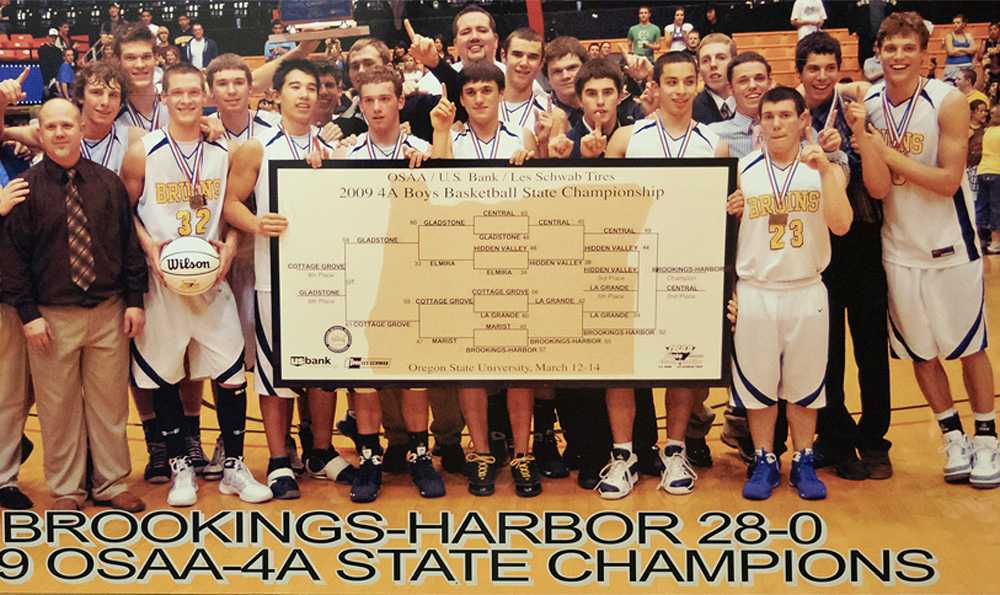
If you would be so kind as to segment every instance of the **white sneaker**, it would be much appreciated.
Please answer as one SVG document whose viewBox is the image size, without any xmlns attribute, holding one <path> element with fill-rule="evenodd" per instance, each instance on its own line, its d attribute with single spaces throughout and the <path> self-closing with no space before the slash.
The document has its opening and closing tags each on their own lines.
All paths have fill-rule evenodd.
<svg viewBox="0 0 1000 595">
<path fill-rule="evenodd" d="M 223 475 L 223 465 L 226 457 L 222 438 L 220 436 L 217 440 L 210 462 L 202 471 L 202 478 L 213 481 L 221 479 Z"/>
<path fill-rule="evenodd" d="M 600 472 L 600 480 L 595 489 L 602 498 L 612 500 L 621 499 L 628 495 L 639 480 L 638 465 L 638 456 L 634 453 L 630 453 L 623 449 L 613 449 L 611 462 Z"/>
<path fill-rule="evenodd" d="M 250 503 L 261 503 L 271 500 L 273 496 L 271 489 L 257 481 L 243 462 L 242 457 L 227 457 L 224 463 L 223 477 L 219 485 L 220 494 L 229 495 L 238 494 L 242 501 Z"/>
<path fill-rule="evenodd" d="M 191 506 L 197 502 L 197 484 L 195 478 L 195 471 L 186 457 L 178 457 L 170 460 L 172 484 L 167 497 L 167 505 L 178 507 Z"/>
<path fill-rule="evenodd" d="M 694 489 L 694 483 L 698 476 L 689 463 L 683 450 L 668 456 L 662 450 L 660 456 L 665 468 L 662 474 L 661 482 L 658 487 L 670 494 L 677 495 L 683 495 L 690 494 Z"/>
<path fill-rule="evenodd" d="M 971 446 L 966 435 L 956 430 L 947 433 L 944 438 L 944 446 L 942 450 L 946 456 L 946 462 L 944 468 L 944 478 L 947 483 L 959 483 L 968 480 L 971 472 Z"/>
<path fill-rule="evenodd" d="M 968 480 L 972 486 L 978 488 L 994 488 L 1000 486 L 1000 454 L 997 449 L 998 441 L 996 437 L 986 436 L 975 436 L 972 440 L 971 472 Z"/>
</svg>

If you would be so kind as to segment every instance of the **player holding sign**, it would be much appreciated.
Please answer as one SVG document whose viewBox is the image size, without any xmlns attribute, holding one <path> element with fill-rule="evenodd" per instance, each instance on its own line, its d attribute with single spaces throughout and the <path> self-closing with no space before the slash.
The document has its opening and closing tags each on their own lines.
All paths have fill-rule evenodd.
<svg viewBox="0 0 1000 595">
<path fill-rule="evenodd" d="M 317 70 L 308 60 L 286 60 L 275 74 L 273 82 L 280 95 L 281 119 L 267 135 L 252 138 L 242 143 L 233 156 L 226 196 L 226 219 L 228 224 L 255 235 L 256 341 L 255 389 L 259 396 L 269 452 L 268 483 L 276 499 L 294 499 L 301 496 L 286 448 L 289 424 L 295 394 L 291 389 L 274 387 L 273 360 L 273 336 L 271 314 L 271 275 L 270 238 L 280 236 L 288 225 L 286 217 L 270 211 L 270 192 L 269 161 L 281 159 L 305 160 L 317 168 L 333 149 L 319 138 L 319 129 L 311 125 L 311 114 L 318 94 L 319 76 Z M 316 428 L 314 449 L 306 456 L 306 466 L 312 476 L 348 483 L 353 480 L 353 469 L 330 444 L 335 397 L 335 392 L 312 389 L 309 393 L 309 408 Z M 256 196 L 256 215 L 244 204 L 252 194 Z"/>
<path fill-rule="evenodd" d="M 218 241 L 222 233 L 222 205 L 228 165 L 228 152 L 224 146 L 204 140 L 199 128 L 204 99 L 204 77 L 200 71 L 185 63 L 168 68 L 163 78 L 164 98 L 171 118 L 168 127 L 149 134 L 129 148 L 124 159 L 121 176 L 136 208 L 137 230 L 147 252 L 159 250 L 166 243 L 179 237 L 196 236 L 214 243 L 222 262 L 218 284 L 207 294 L 195 297 L 182 296 L 167 289 L 159 275 L 152 277 L 146 298 L 147 320 L 145 332 L 134 340 L 132 374 L 137 387 L 153 390 L 153 404 L 170 459 L 173 483 L 166 502 L 173 506 L 191 506 L 196 500 L 195 471 L 185 453 L 187 433 L 178 383 L 185 377 L 185 354 L 189 351 L 190 374 L 192 378 L 212 377 L 215 385 L 219 423 L 227 455 L 219 492 L 238 495 L 246 502 L 263 502 L 272 498 L 271 490 L 257 482 L 242 461 L 246 411 L 244 345 L 234 298 L 224 278 L 234 253 L 234 233 L 228 233 L 225 246 Z"/>
<path fill-rule="evenodd" d="M 735 326 L 731 397 L 735 405 L 747 408 L 749 426 L 756 453 L 750 476 L 742 489 L 745 499 L 767 499 L 780 481 L 779 462 L 773 451 L 778 399 L 787 401 L 787 413 L 795 450 L 790 479 L 803 499 L 826 498 L 826 486 L 817 478 L 813 464 L 812 446 L 816 425 L 816 411 L 825 404 L 824 384 L 829 326 L 826 290 L 819 275 L 830 261 L 830 240 L 827 230 L 843 236 L 850 228 L 853 213 L 845 192 L 846 181 L 840 167 L 832 165 L 816 142 L 802 96 L 792 88 L 776 87 L 761 97 L 761 125 L 767 148 L 750 153 L 739 162 L 741 192 L 730 199 L 732 213 L 743 212 L 737 247 L 737 298 L 739 316 Z M 807 133 L 808 143 L 801 147 L 802 132 Z"/>
<path fill-rule="evenodd" d="M 876 40 L 885 73 L 884 79 L 871 87 L 865 97 L 864 114 L 852 104 L 849 116 L 860 133 L 865 114 L 878 131 L 868 136 L 878 150 L 862 154 L 866 185 L 873 197 L 884 197 L 883 255 L 889 290 L 889 334 L 893 356 L 912 360 L 918 384 L 935 414 L 944 437 L 946 458 L 944 477 L 949 482 L 970 481 L 975 488 L 1000 486 L 1000 457 L 997 452 L 993 372 L 985 350 L 987 346 L 983 274 L 974 226 L 972 197 L 965 174 L 970 114 L 967 102 L 962 93 L 940 81 L 923 79 L 920 74 L 928 40 L 927 31 L 917 13 L 895 13 L 882 23 Z M 975 420 L 975 436 L 970 444 L 956 412 L 946 374 L 938 358 L 959 359 Z"/>
<path fill-rule="evenodd" d="M 505 76 L 496 65 L 482 60 L 466 66 L 459 74 L 461 102 L 470 119 L 462 131 L 452 131 L 457 106 L 448 100 L 443 88 L 440 101 L 431 114 L 434 131 L 433 158 L 481 159 L 505 159 L 514 165 L 521 165 L 534 155 L 535 139 L 533 133 L 526 128 L 519 129 L 500 120 L 500 107 L 504 90 Z M 487 396 L 485 388 L 462 388 L 458 393 L 463 416 L 469 428 L 474 448 L 466 457 L 470 494 L 489 495 L 495 491 L 496 458 L 490 454 L 487 415 Z M 507 391 L 515 454 L 510 463 L 517 495 L 525 497 L 541 494 L 540 474 L 533 455 L 528 452 L 532 410 L 534 405 L 533 392 L 529 389 L 515 388 Z"/>
</svg>

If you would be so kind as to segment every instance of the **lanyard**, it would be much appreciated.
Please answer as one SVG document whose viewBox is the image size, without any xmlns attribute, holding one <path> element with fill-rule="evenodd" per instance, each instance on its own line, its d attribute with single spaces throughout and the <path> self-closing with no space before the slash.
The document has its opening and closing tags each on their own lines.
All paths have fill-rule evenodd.
<svg viewBox="0 0 1000 595">
<path fill-rule="evenodd" d="M 399 159 L 400 152 L 406 137 L 406 135 L 400 133 L 391 152 L 385 152 L 375 144 L 374 140 L 369 134 L 368 141 L 368 149 L 371 160 L 385 159 L 392 160 Z"/>
<path fill-rule="evenodd" d="M 514 121 L 516 112 L 517 113 L 523 109 L 521 116 L 517 120 L 519 128 L 523 128 L 531 111 L 530 106 L 534 99 L 534 95 L 518 106 L 513 108 L 508 108 L 507 101 L 501 101 L 501 108 L 503 117 L 503 121 L 510 123 Z"/>
<path fill-rule="evenodd" d="M 129 114 L 130 118 L 135 126 L 148 131 L 153 131 L 159 129 L 159 99 L 154 96 L 151 119 L 147 119 L 137 110 L 135 110 L 130 101 L 126 105 L 126 109 Z M 147 128 L 147 123 L 148 121 L 149 127 Z"/>
<path fill-rule="evenodd" d="M 663 150 L 666 157 L 670 158 L 674 157 L 670 149 L 670 138 L 659 116 L 657 116 L 657 129 Z M 680 148 L 676 158 L 683 158 L 691 137 L 691 133 L 695 126 L 694 120 L 690 120 L 687 129 L 681 139 Z"/>
<path fill-rule="evenodd" d="M 907 100 L 901 120 L 898 124 L 892 114 L 892 107 L 889 101 L 887 89 L 882 92 L 882 100 L 883 112 L 892 147 L 898 150 L 901 149 L 905 135 L 915 112 L 916 101 L 926 84 L 926 80 L 922 78 L 914 94 Z"/>
<path fill-rule="evenodd" d="M 800 148 L 780 189 L 777 182 L 777 178 L 769 151 L 763 150 L 768 175 L 768 179 L 774 195 L 777 205 L 777 210 L 780 212 L 784 210 L 785 200 L 798 167 L 801 153 L 801 148 Z"/>
<path fill-rule="evenodd" d="M 469 126 L 468 129 L 470 133 L 473 143 L 472 143 L 478 159 L 495 159 L 497 154 L 500 141 L 499 142 L 500 126 L 497 129 L 492 140 L 488 141 L 481 141 L 471 126 Z M 488 157 L 485 154 L 484 147 L 487 145 L 492 145 Z"/>
<path fill-rule="evenodd" d="M 111 129 L 103 138 L 93 145 L 90 145 L 85 139 L 81 139 L 81 149 L 85 158 L 96 162 L 93 156 L 95 149 L 103 144 L 106 139 L 110 139 L 106 145 L 104 154 L 100 161 L 100 166 L 107 167 L 110 160 L 110 156 L 112 152 L 112 148 L 117 139 L 116 127 L 112 125 Z"/>
</svg>

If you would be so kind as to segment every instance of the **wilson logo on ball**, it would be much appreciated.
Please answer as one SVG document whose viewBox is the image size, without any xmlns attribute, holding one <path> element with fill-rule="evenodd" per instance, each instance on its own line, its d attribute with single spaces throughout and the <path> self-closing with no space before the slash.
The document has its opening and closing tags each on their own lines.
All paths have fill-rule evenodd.
<svg viewBox="0 0 1000 595">
<path fill-rule="evenodd" d="M 165 268 L 173 271 L 184 270 L 211 270 L 213 267 L 213 263 L 206 260 L 196 261 L 186 257 L 182 258 L 170 258 L 166 259 Z"/>
</svg>

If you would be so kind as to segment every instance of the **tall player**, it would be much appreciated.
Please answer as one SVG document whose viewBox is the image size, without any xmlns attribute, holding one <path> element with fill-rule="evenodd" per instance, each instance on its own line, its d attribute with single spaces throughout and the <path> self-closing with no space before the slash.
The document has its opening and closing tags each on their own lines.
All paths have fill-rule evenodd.
<svg viewBox="0 0 1000 595">
<path fill-rule="evenodd" d="M 697 93 L 698 67 L 689 55 L 683 52 L 667 52 L 659 57 L 654 65 L 652 86 L 659 98 L 659 108 L 648 118 L 616 130 L 610 141 L 605 140 L 602 128 L 598 127 L 589 135 L 581 140 L 581 152 L 588 146 L 606 144 L 608 158 L 662 158 L 729 157 L 728 146 L 706 127 L 693 120 L 692 113 L 694 99 Z M 638 479 L 638 457 L 632 450 L 632 431 L 637 410 L 633 389 L 608 389 L 606 399 L 614 443 L 609 464 L 596 490 L 606 499 L 617 499 L 628 495 Z M 664 467 L 659 487 L 672 494 L 686 494 L 692 492 L 696 476 L 686 457 L 684 437 L 694 404 L 705 398 L 708 389 L 671 388 L 667 393 L 665 403 L 667 414 L 667 444 L 662 456 Z"/>
<path fill-rule="evenodd" d="M 548 109 L 544 98 L 535 93 L 534 85 L 542 66 L 544 55 L 544 38 L 531 28 L 523 27 L 512 32 L 505 40 L 503 46 L 504 63 L 506 67 L 505 84 L 503 90 L 503 98 L 500 108 L 500 120 L 510 127 L 534 130 L 536 119 L 536 115 Z"/>
<path fill-rule="evenodd" d="M 432 156 L 436 158 L 481 159 L 505 159 L 514 165 L 521 165 L 534 154 L 535 140 L 530 130 L 503 122 L 500 118 L 505 79 L 504 74 L 497 66 L 486 61 L 469 63 L 459 74 L 461 102 L 468 115 L 468 123 L 462 131 L 452 131 L 457 107 L 449 101 L 445 92 L 431 116 L 435 130 Z M 466 457 L 470 494 L 484 496 L 495 492 L 496 458 L 490 452 L 488 425 L 487 390 L 480 388 L 464 388 L 459 390 L 459 402 L 471 435 L 474 448 Z M 534 457 L 528 450 L 531 427 L 531 416 L 534 403 L 531 389 L 515 388 L 508 391 L 507 402 L 514 443 L 514 457 L 509 461 L 517 495 L 523 497 L 535 496 L 541 493 L 540 473 Z"/>
<path fill-rule="evenodd" d="M 217 414 L 227 454 L 220 490 L 223 494 L 238 494 L 243 501 L 258 503 L 272 498 L 271 490 L 256 481 L 242 461 L 246 411 L 245 376 L 243 361 L 243 343 L 234 299 L 227 283 L 222 279 L 206 295 L 190 297 L 174 294 L 154 275 L 146 297 L 147 323 L 144 333 L 133 341 L 132 376 L 137 387 L 153 390 L 153 403 L 170 458 L 173 484 L 166 499 L 171 506 L 189 506 L 195 503 L 197 487 L 193 468 L 186 454 L 185 431 L 179 384 L 185 376 L 185 355 L 189 350 L 190 374 L 193 378 L 212 377 L 217 399 Z M 122 167 L 122 178 L 136 207 L 138 236 L 154 250 L 179 237 L 196 236 L 212 242 L 221 253 L 223 275 L 232 258 L 234 234 L 227 234 L 227 244 L 219 244 L 223 226 L 222 205 L 228 166 L 228 150 L 222 145 L 204 140 L 199 124 L 204 103 L 204 77 L 199 70 L 185 63 L 170 67 L 163 76 L 164 99 L 171 120 L 166 129 L 153 132 L 128 149 Z"/>
<path fill-rule="evenodd" d="M 358 139 L 357 144 L 346 153 L 346 158 L 353 160 L 408 160 L 411 167 L 418 167 L 423 160 L 429 157 L 430 146 L 420 138 L 403 132 L 400 126 L 400 112 L 405 102 L 402 92 L 402 80 L 393 68 L 377 64 L 352 78 L 359 94 L 360 106 L 369 127 Z M 407 458 L 412 479 L 422 497 L 431 498 L 444 496 L 445 492 L 443 480 L 434 468 L 428 447 L 428 397 L 426 389 L 402 389 L 400 398 L 403 418 L 409 438 Z M 381 486 L 382 458 L 383 453 L 379 438 L 382 416 L 381 404 L 374 390 L 357 389 L 355 401 L 361 460 L 361 464 L 351 491 L 351 499 L 355 502 L 370 502 L 377 498 Z"/>
<path fill-rule="evenodd" d="M 852 210 L 845 191 L 846 181 L 840 166 L 832 165 L 816 142 L 803 97 L 791 87 L 775 87 L 760 97 L 761 125 L 766 147 L 751 153 L 739 161 L 739 185 L 742 195 L 734 195 L 730 202 L 744 201 L 738 238 L 736 297 L 739 315 L 735 325 L 731 399 L 736 405 L 745 407 L 756 456 L 742 494 L 752 500 L 768 499 L 780 480 L 779 461 L 773 450 L 779 399 L 785 401 L 794 447 L 790 480 L 802 499 L 825 499 L 827 488 L 816 476 L 812 451 L 817 409 L 825 405 L 825 377 L 829 328 L 827 291 L 819 276 L 829 262 L 831 253 L 828 229 L 835 235 L 844 235 L 851 226 Z M 804 132 L 809 140 L 805 147 L 801 144 Z"/>
<path fill-rule="evenodd" d="M 156 62 L 154 51 L 156 40 L 149 28 L 139 23 L 120 28 L 116 33 L 114 47 L 114 55 L 120 61 L 128 76 L 130 84 L 128 100 L 124 101 L 117 119 L 120 123 L 150 131 L 165 127 L 169 119 L 168 110 L 159 97 L 153 79 Z"/>
<path fill-rule="evenodd" d="M 920 74 L 929 36 L 918 13 L 895 13 L 883 21 L 875 42 L 886 76 L 871 87 L 865 97 L 864 114 L 852 104 L 848 112 L 854 127 L 860 132 L 865 114 L 878 132 L 869 136 L 878 149 L 862 156 L 866 185 L 873 197 L 884 197 L 883 255 L 889 291 L 889 335 L 893 356 L 912 360 L 917 381 L 938 422 L 944 438 L 946 458 L 943 477 L 950 483 L 969 481 L 974 487 L 991 488 L 1000 485 L 1000 456 L 997 452 L 993 374 L 987 351 L 983 272 L 973 221 L 973 200 L 965 173 L 970 113 L 967 101 L 959 91 L 942 82 L 923 79 Z M 971 441 L 964 435 L 940 358 L 959 359 L 975 422 L 975 435 Z"/>
<path fill-rule="evenodd" d="M 226 195 L 226 219 L 229 224 L 255 236 L 256 330 L 256 358 L 255 387 L 259 396 L 269 452 L 268 484 L 277 499 L 295 499 L 301 494 L 286 448 L 289 424 L 295 393 L 289 389 L 274 387 L 272 352 L 273 339 L 270 303 L 271 281 L 270 238 L 280 235 L 287 226 L 287 220 L 279 214 L 269 212 L 270 200 L 269 160 L 305 159 L 317 167 L 322 158 L 330 155 L 332 148 L 319 137 L 319 130 L 310 124 L 319 82 L 318 72 L 312 62 L 297 59 L 285 61 L 274 75 L 273 81 L 281 106 L 281 120 L 264 141 L 260 136 L 244 142 L 234 153 Z M 326 431 L 317 432 L 316 444 L 305 461 L 311 475 L 349 484 L 353 478 L 353 468 L 330 445 L 334 397 L 330 391 L 310 391 L 309 405 L 314 421 Z M 256 197 L 256 215 L 244 204 L 252 194 Z"/>
</svg>

